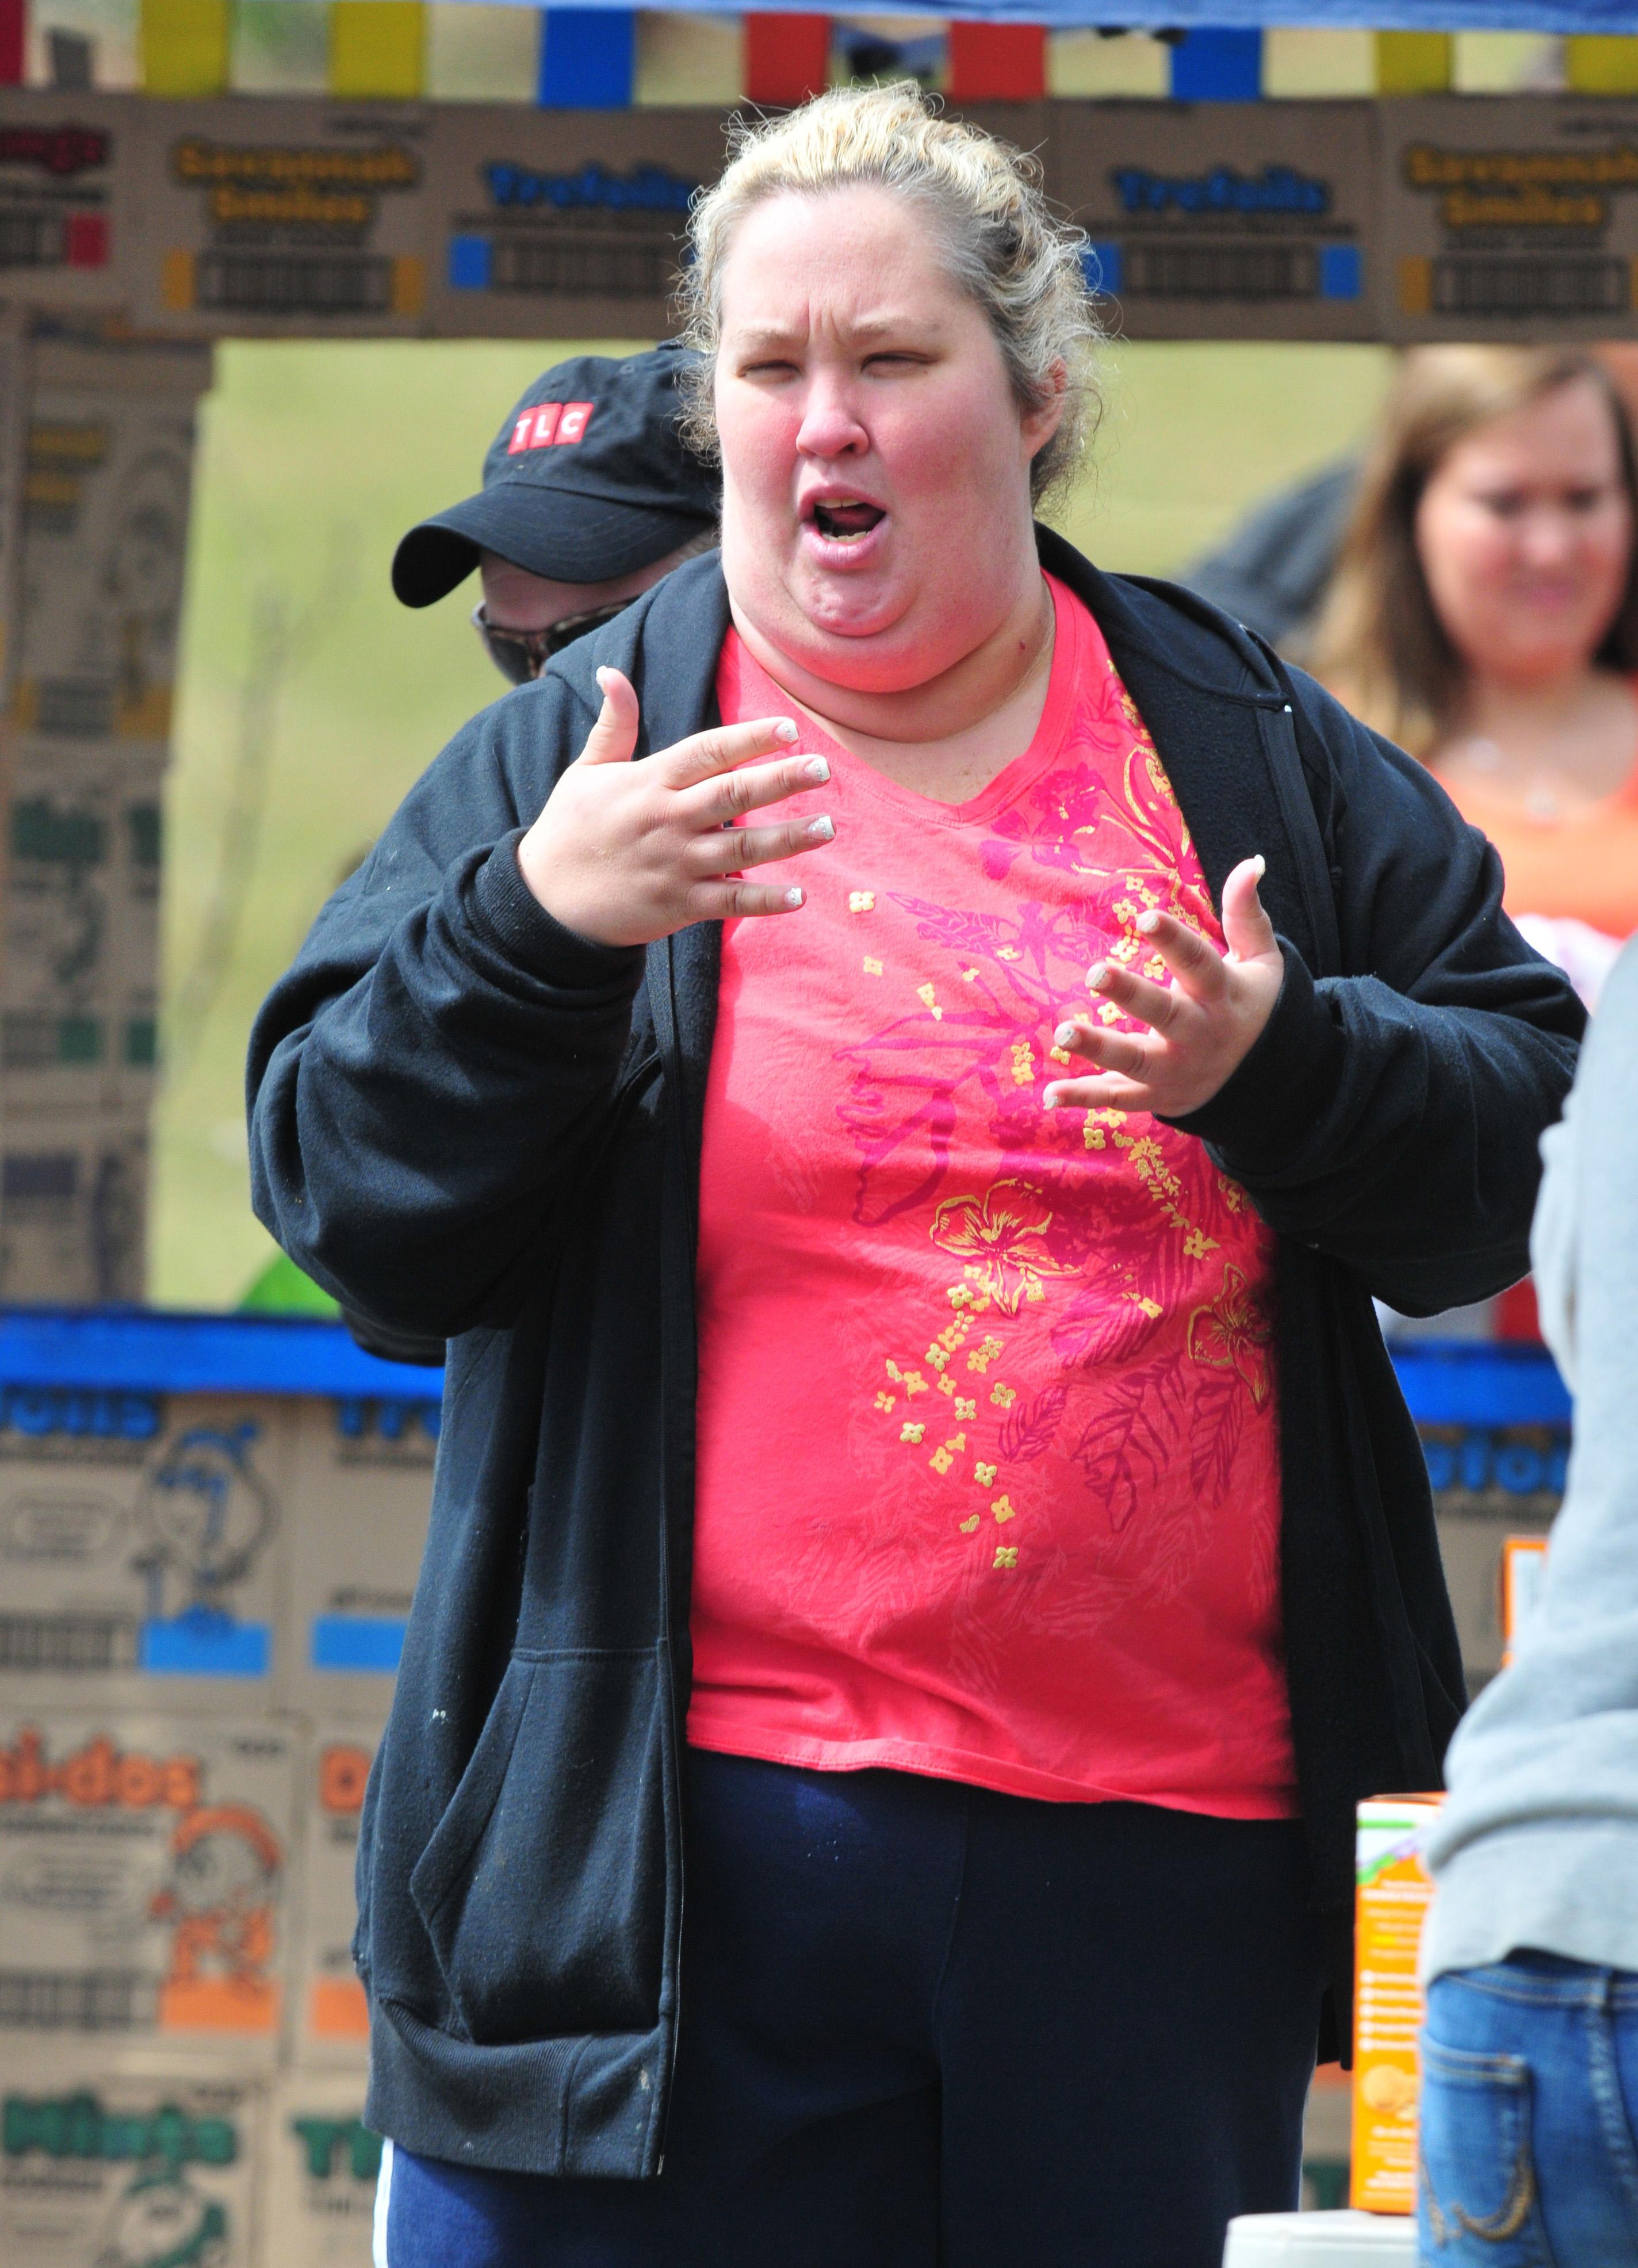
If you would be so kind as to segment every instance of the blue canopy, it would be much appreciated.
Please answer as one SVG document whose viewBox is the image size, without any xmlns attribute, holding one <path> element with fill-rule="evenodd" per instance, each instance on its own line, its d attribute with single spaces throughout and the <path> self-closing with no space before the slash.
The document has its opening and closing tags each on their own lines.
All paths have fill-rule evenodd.
<svg viewBox="0 0 1638 2268">
<path fill-rule="evenodd" d="M 883 15 L 1046 26 L 1047 29 L 1097 28 L 1183 31 L 1200 27 L 1254 29 L 1276 26 L 1434 32 L 1491 31 L 1548 33 L 1638 33 L 1638 0 L 889 0 L 886 6 L 871 7 L 867 0 L 841 0 L 821 11 L 832 16 Z M 790 13 L 775 0 L 645 0 L 646 6 L 691 14 Z M 575 0 L 575 11 L 629 12 L 631 0 Z M 540 0 L 516 0 L 516 4 L 538 5 Z"/>
</svg>

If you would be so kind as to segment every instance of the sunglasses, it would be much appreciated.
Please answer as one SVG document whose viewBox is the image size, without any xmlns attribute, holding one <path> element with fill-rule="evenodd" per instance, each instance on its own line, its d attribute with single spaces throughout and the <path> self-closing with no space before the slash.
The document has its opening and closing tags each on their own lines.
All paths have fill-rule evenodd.
<svg viewBox="0 0 1638 2268">
<path fill-rule="evenodd" d="M 551 658 L 579 637 L 615 618 L 633 601 L 628 598 L 562 618 L 543 629 L 530 630 L 507 629 L 490 622 L 483 603 L 474 609 L 471 619 L 492 661 L 512 684 L 521 685 L 537 679 Z"/>
</svg>

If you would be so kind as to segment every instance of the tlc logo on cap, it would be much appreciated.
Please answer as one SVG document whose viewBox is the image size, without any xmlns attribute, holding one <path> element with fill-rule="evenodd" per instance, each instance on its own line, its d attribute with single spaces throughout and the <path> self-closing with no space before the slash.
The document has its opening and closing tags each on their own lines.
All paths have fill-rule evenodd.
<svg viewBox="0 0 1638 2268">
<path fill-rule="evenodd" d="M 594 402 L 548 402 L 525 411 L 517 421 L 508 447 L 508 455 L 580 441 L 594 415 Z"/>
</svg>

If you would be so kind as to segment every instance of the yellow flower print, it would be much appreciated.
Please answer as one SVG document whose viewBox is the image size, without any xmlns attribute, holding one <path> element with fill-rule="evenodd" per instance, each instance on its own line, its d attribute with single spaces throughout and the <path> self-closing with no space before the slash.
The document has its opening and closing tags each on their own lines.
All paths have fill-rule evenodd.
<svg viewBox="0 0 1638 2268">
<path fill-rule="evenodd" d="M 1003 1494 L 995 1500 L 992 1506 L 992 1514 L 998 1524 L 1004 1524 L 1016 1516 L 1016 1508 L 1013 1506 L 1007 1495 Z"/>
<path fill-rule="evenodd" d="M 945 1369 L 949 1359 L 948 1351 L 935 1342 L 926 1349 L 924 1359 L 935 1369 L 941 1372 Z"/>
<path fill-rule="evenodd" d="M 970 967 L 961 969 L 960 974 L 962 981 L 970 983 L 974 982 L 978 978 L 979 971 L 976 967 Z"/>
<path fill-rule="evenodd" d="M 866 974 L 874 976 L 881 976 L 883 972 L 883 965 L 881 960 L 867 956 L 863 961 L 863 969 Z"/>
<path fill-rule="evenodd" d="M 974 1476 L 978 1485 L 986 1487 L 992 1484 L 996 1478 L 998 1469 L 997 1464 L 977 1462 L 974 1469 Z"/>
<path fill-rule="evenodd" d="M 1042 1234 L 1053 1219 L 1036 1191 L 1010 1177 L 995 1182 L 983 1197 L 968 1195 L 945 1200 L 938 1208 L 929 1232 L 935 1244 L 965 1260 L 968 1279 L 980 1283 L 1004 1313 L 1015 1314 L 1025 1298 L 1041 1299 L 1040 1278 L 1073 1272 L 1053 1256 Z"/>
<path fill-rule="evenodd" d="M 934 986 L 930 982 L 917 987 L 917 996 L 929 1010 L 934 1020 L 941 1020 L 943 1013 L 942 1007 L 937 1005 Z"/>
<path fill-rule="evenodd" d="M 987 1336 L 967 1359 L 967 1368 L 982 1375 L 1002 1350 L 1002 1342 L 992 1336 Z"/>
<path fill-rule="evenodd" d="M 957 1397 L 955 1403 L 956 1416 L 962 1420 L 971 1420 L 977 1418 L 978 1407 L 976 1400 Z"/>
<path fill-rule="evenodd" d="M 999 1381 L 992 1387 L 990 1398 L 992 1404 L 1004 1409 L 1009 1409 L 1017 1398 L 1016 1390 Z"/>
<path fill-rule="evenodd" d="M 916 1395 L 928 1391 L 927 1383 L 919 1372 L 911 1371 L 902 1374 L 907 1397 L 912 1398 Z"/>
<path fill-rule="evenodd" d="M 920 1445 L 926 1429 L 924 1422 L 906 1421 L 903 1425 L 900 1437 L 901 1442 L 914 1445 Z"/>
<path fill-rule="evenodd" d="M 1233 1368 L 1251 1392 L 1254 1405 L 1261 1409 L 1271 1392 L 1265 1351 L 1273 1336 L 1269 1318 L 1251 1292 L 1244 1272 L 1233 1263 L 1226 1262 L 1221 1286 L 1214 1301 L 1193 1310 L 1189 1320 L 1187 1347 L 1190 1358 L 1215 1368 Z"/>
<path fill-rule="evenodd" d="M 933 1469 L 941 1475 L 947 1473 L 955 1461 L 948 1447 L 941 1445 L 931 1455 L 928 1461 Z"/>
<path fill-rule="evenodd" d="M 1028 1041 L 1014 1042 L 1011 1050 L 1011 1072 L 1015 1084 L 1021 1086 L 1031 1084 L 1036 1075 L 1036 1063 L 1032 1047 Z"/>
<path fill-rule="evenodd" d="M 1018 1547 L 998 1546 L 992 1564 L 993 1570 L 1011 1570 L 1016 1568 L 1018 1557 Z"/>
<path fill-rule="evenodd" d="M 874 892 L 865 890 L 855 890 L 849 894 L 849 911 L 857 914 L 873 910 L 874 904 Z"/>
<path fill-rule="evenodd" d="M 874 1407 L 884 1413 L 891 1410 L 896 1405 L 897 1396 L 882 1390 L 876 1395 Z"/>
<path fill-rule="evenodd" d="M 956 1392 L 956 1384 L 952 1376 L 946 1374 L 939 1379 L 937 1390 L 947 1396 L 953 1396 Z"/>
<path fill-rule="evenodd" d="M 975 1513 L 969 1518 L 960 1522 L 959 1527 L 963 1534 L 972 1534 L 979 1527 L 980 1515 Z"/>
</svg>

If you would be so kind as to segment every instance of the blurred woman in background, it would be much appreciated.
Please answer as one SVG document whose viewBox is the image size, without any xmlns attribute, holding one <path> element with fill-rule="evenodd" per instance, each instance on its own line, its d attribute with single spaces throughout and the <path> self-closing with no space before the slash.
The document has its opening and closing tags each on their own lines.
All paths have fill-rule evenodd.
<svg viewBox="0 0 1638 2268">
<path fill-rule="evenodd" d="M 1638 929 L 1638 602 L 1633 564 L 1638 491 L 1631 437 L 1620 398 L 1605 371 L 1586 354 L 1465 345 L 1420 349 L 1406 355 L 1361 487 L 1310 658 L 1315 670 L 1361 718 L 1426 762 L 1466 817 L 1498 846 L 1506 873 L 1505 907 L 1538 949 L 1566 968 L 1590 1005 L 1622 939 Z"/>
</svg>

